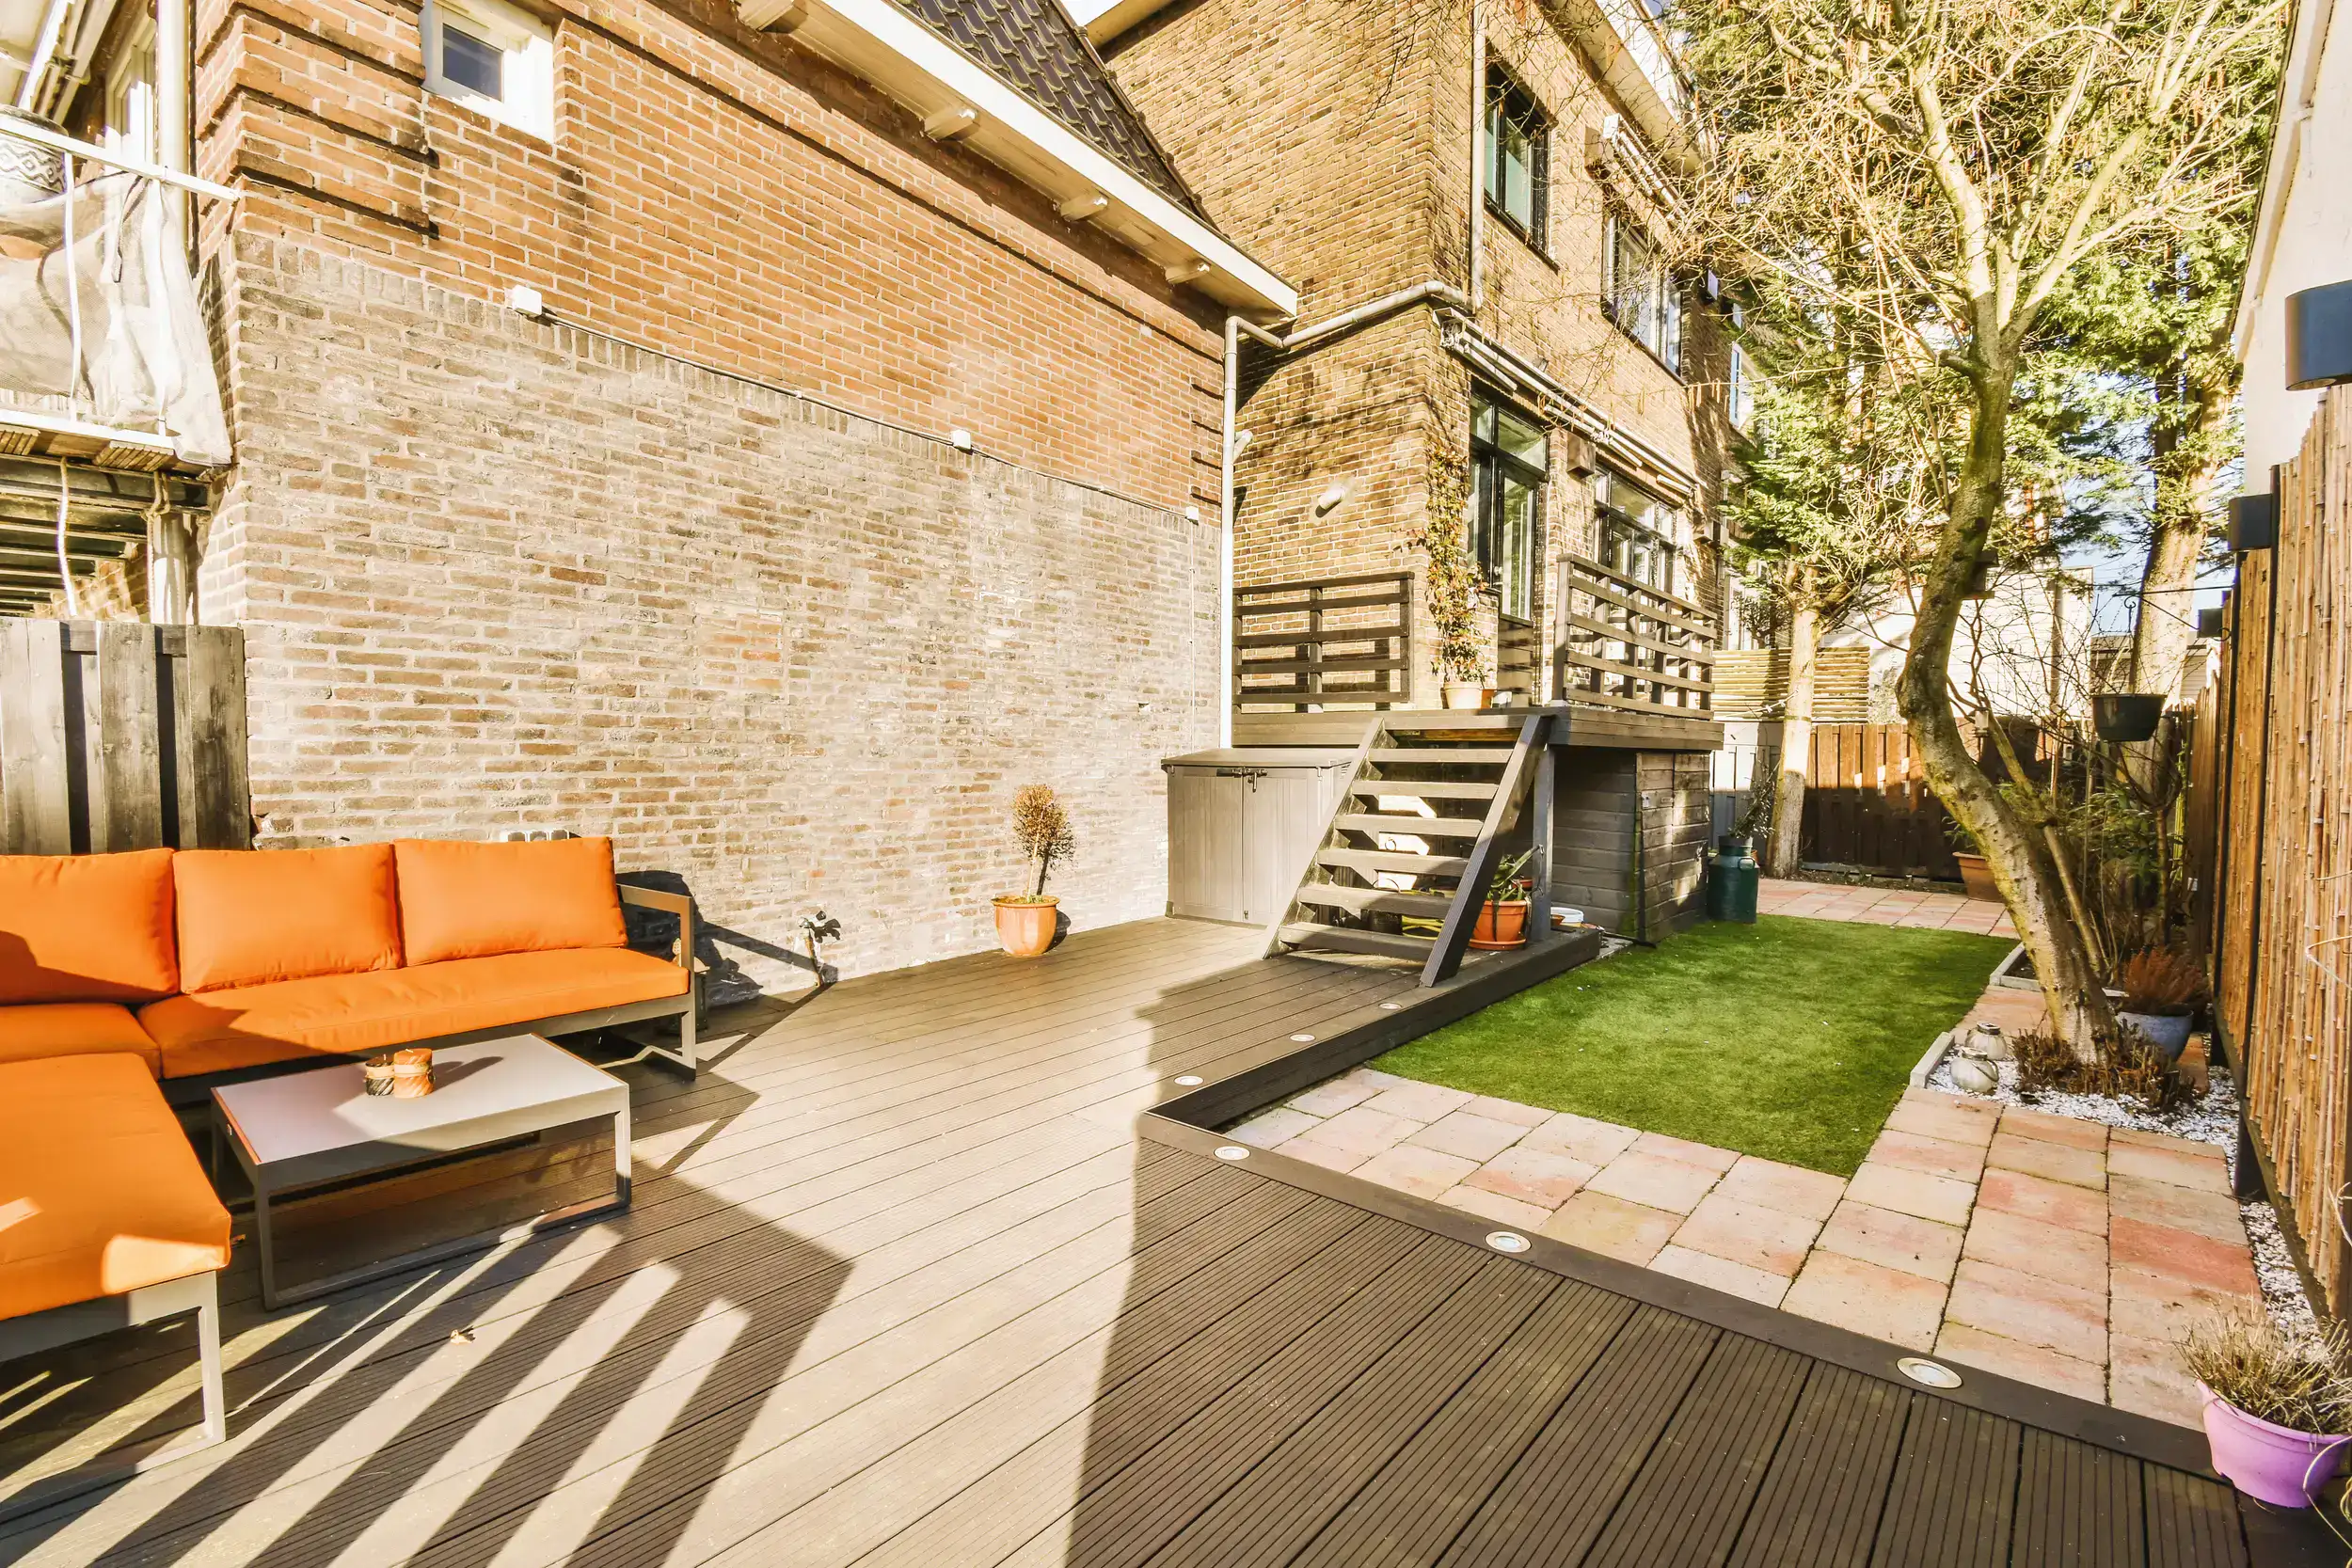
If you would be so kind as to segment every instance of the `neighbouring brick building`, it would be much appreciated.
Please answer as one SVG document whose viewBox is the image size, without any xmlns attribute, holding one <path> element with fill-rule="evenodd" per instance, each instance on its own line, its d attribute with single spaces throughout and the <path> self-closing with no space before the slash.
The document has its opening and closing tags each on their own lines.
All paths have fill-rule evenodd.
<svg viewBox="0 0 2352 1568">
<path fill-rule="evenodd" d="M 199 541 L 199 614 L 245 628 L 259 844 L 551 829 L 614 834 L 625 870 L 675 872 L 694 890 L 728 957 L 771 981 L 796 960 L 802 915 L 823 907 L 845 927 L 827 958 L 849 973 L 920 961 L 992 943 L 987 900 L 1020 876 L 1007 821 L 1017 786 L 1053 784 L 1073 810 L 1081 847 L 1055 887 L 1079 927 L 1160 913 L 1165 892 L 1163 757 L 1219 737 L 1221 332 L 1229 310 L 1276 321 L 1295 303 L 1286 285 L 1222 240 L 1054 0 L 968 7 L 939 0 L 625 0 L 516 8 L 493 0 L 199 0 L 193 24 L 195 168 L 243 196 L 201 208 L 199 244 L 236 447 Z"/>
<path fill-rule="evenodd" d="M 1731 323 L 1701 277 L 1677 271 L 1677 175 L 1693 158 L 1674 64 L 1657 23 L 1633 0 L 1568 8 L 1528 0 L 1123 0 L 1090 20 L 1104 56 L 1216 222 L 1299 288 L 1299 324 L 1274 341 L 1244 332 L 1236 424 L 1248 435 L 1234 463 L 1236 580 L 1265 610 L 1243 615 L 1241 736 L 1263 743 L 1343 737 L 1367 701 L 1433 706 L 1438 698 L 1422 531 L 1467 508 L 1469 545 L 1486 586 L 1474 611 L 1485 684 L 1579 704 L 1570 731 L 1583 739 L 1563 777 L 1559 895 L 1628 930 L 1654 930 L 1693 915 L 1709 805 L 1707 758 L 1722 736 L 1705 708 L 1708 667 L 1724 601 L 1720 493 L 1739 392 Z M 1396 641 L 1343 635 L 1388 624 L 1391 609 L 1323 610 L 1312 644 L 1296 584 L 1413 572 L 1408 668 L 1394 671 Z M 1373 593 L 1360 579 L 1324 597 Z"/>
</svg>

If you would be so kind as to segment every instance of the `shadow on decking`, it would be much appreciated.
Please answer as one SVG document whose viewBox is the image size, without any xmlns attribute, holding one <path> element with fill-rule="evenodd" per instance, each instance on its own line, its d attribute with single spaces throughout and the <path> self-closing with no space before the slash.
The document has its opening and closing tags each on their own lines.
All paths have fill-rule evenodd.
<svg viewBox="0 0 2352 1568">
<path fill-rule="evenodd" d="M 74 1560 L 159 1564 L 228 1560 L 260 1568 L 309 1568 L 339 1560 L 487 1565 L 528 1528 L 551 1560 L 660 1562 L 692 1527 L 703 1494 L 718 1479 L 850 1273 L 849 1261 L 683 1180 L 655 1174 L 683 1155 L 640 1165 L 635 1208 L 614 1222 L 554 1232 L 511 1252 L 465 1259 L 263 1318 L 253 1302 L 250 1258 L 241 1256 L 224 1281 L 227 1324 L 231 1444 L 120 1495 L 96 1494 L 0 1528 L 0 1562 L 39 1551 L 45 1541 Z M 194 1422 L 190 1329 L 92 1341 L 75 1356 L 0 1368 L 0 1479 L 68 1465 L 85 1434 L 126 1408 L 151 1412 L 126 1442 Z M 640 1138 L 674 1115 L 714 1123 L 687 1147 L 699 1148 L 757 1098 L 707 1077 L 690 1089 L 642 1069 L 640 1083 Z M 563 1520 L 536 1517 L 540 1505 L 567 1480 L 580 1503 Z"/>
</svg>

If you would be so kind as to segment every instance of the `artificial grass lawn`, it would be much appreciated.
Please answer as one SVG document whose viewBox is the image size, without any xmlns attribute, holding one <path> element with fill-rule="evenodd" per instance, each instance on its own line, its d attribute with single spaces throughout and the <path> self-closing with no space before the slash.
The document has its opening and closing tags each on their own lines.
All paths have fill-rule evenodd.
<svg viewBox="0 0 2352 1568">
<path fill-rule="evenodd" d="M 1571 971 L 1385 1054 L 1371 1065 L 1403 1076 L 1677 1136 L 1847 1177 L 1851 1175 L 1906 1085 L 1910 1070 L 1936 1035 L 1957 1024 L 1978 998 L 2010 941 L 1954 932 L 1764 915 L 1753 926 L 1705 923 L 1651 949 L 1637 947 Z"/>
</svg>

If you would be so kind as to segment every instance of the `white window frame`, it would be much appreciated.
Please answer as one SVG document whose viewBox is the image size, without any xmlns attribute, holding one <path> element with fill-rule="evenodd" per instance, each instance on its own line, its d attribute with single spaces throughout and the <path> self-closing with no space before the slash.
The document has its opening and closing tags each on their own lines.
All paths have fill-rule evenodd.
<svg viewBox="0 0 2352 1568">
<path fill-rule="evenodd" d="M 1649 350 L 1671 372 L 1680 376 L 1682 344 L 1680 284 L 1663 259 L 1662 250 L 1648 230 L 1613 204 L 1603 229 L 1603 303 L 1610 319 L 1624 332 Z M 1630 238 L 1644 254 L 1645 277 L 1629 280 L 1619 277 L 1620 238 Z"/>
<path fill-rule="evenodd" d="M 488 119 L 552 145 L 554 125 L 554 44 L 552 29 L 536 16 L 501 0 L 424 0 L 421 21 L 428 91 L 462 104 Z M 501 51 L 505 62 L 502 71 L 503 98 L 490 98 L 442 74 L 442 26 L 445 19 Z"/>
<path fill-rule="evenodd" d="M 99 142 L 110 151 L 144 163 L 157 162 L 153 55 L 154 29 L 151 18 L 139 18 L 119 44 L 107 70 L 104 83 L 105 127 Z"/>
</svg>

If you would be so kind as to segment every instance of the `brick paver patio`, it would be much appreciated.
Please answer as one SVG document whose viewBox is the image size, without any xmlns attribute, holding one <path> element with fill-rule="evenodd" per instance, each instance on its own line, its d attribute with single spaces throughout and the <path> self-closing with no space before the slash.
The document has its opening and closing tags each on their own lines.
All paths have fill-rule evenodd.
<svg viewBox="0 0 2352 1568">
<path fill-rule="evenodd" d="M 1872 924 L 1958 930 L 2010 937 L 2016 935 L 2005 906 L 1996 900 L 1974 899 L 1958 895 L 1767 879 L 1759 883 L 1758 912 Z"/>
<path fill-rule="evenodd" d="M 1304 1092 L 1232 1130 L 1232 1137 L 1717 1289 L 1965 1364 L 2188 1425 L 2199 1420 L 2196 1395 L 2169 1343 L 2205 1307 L 2263 1308 L 2221 1149 L 2164 1135 L 2128 1132 L 1930 1090 L 1907 1090 L 1851 1180 L 1663 1135 L 1359 1069 Z"/>
</svg>

